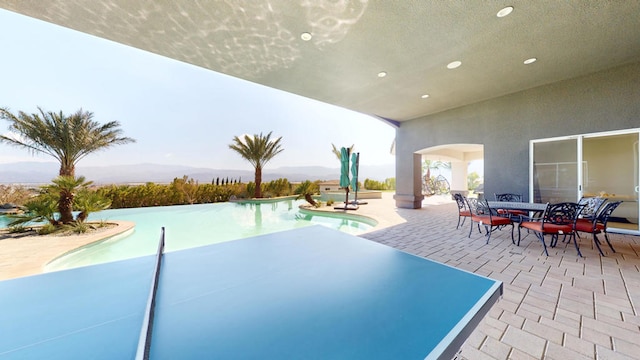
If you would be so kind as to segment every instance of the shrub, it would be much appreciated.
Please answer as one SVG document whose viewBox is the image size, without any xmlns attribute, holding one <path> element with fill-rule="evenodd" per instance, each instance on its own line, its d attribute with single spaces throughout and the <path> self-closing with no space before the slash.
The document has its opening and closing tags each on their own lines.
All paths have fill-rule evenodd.
<svg viewBox="0 0 640 360">
<path fill-rule="evenodd" d="M 52 224 L 49 223 L 45 224 L 37 230 L 37 233 L 40 235 L 45 235 L 53 233 L 57 231 L 58 229 Z"/>
<path fill-rule="evenodd" d="M 299 185 L 294 191 L 294 194 L 297 195 L 296 199 L 304 198 L 308 203 L 314 206 L 318 207 L 316 202 L 313 198 L 313 195 L 319 193 L 319 181 L 313 182 L 306 180 Z"/>
<path fill-rule="evenodd" d="M 87 232 L 92 229 L 94 229 L 94 227 L 87 223 L 77 221 L 70 224 L 68 224 L 64 226 L 64 230 L 68 230 L 74 233 L 78 234 L 82 234 Z"/>
<path fill-rule="evenodd" d="M 30 230 L 22 225 L 14 225 L 8 227 L 8 232 L 11 233 L 23 233 L 28 231 Z"/>
<path fill-rule="evenodd" d="M 366 189 L 371 190 L 395 190 L 395 178 L 389 178 L 384 181 L 386 182 L 381 182 L 374 180 L 369 179 L 365 179 L 364 186 Z"/>
</svg>

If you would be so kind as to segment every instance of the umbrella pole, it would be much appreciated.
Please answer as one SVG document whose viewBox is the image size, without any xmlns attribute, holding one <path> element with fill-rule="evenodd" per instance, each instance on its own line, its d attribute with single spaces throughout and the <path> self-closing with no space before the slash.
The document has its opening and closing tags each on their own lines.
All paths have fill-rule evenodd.
<svg viewBox="0 0 640 360">
<path fill-rule="evenodd" d="M 358 205 L 358 198 L 357 200 L 358 190 L 358 182 L 359 164 L 359 153 L 357 153 L 356 158 L 356 172 L 354 176 L 355 178 L 355 182 L 356 186 L 355 187 L 354 204 Z"/>
<path fill-rule="evenodd" d="M 345 211 L 348 207 L 349 201 L 348 202 L 349 191 L 349 187 L 347 184 L 347 187 L 345 189 L 346 193 L 345 204 Z M 351 156 L 350 148 L 345 148 L 347 151 L 347 159 L 348 160 L 350 156 Z M 348 166 L 347 167 L 347 175 L 348 173 Z M 347 162 L 347 166 L 348 165 L 348 161 Z"/>
</svg>

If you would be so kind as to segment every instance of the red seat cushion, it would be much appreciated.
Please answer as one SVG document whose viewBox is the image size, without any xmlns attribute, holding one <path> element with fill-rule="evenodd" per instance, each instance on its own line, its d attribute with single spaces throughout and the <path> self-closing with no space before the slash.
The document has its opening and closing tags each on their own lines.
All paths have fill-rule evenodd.
<svg viewBox="0 0 640 360">
<path fill-rule="evenodd" d="M 459 216 L 467 216 L 467 217 L 471 216 L 471 214 L 469 210 L 463 210 L 459 212 Z"/>
<path fill-rule="evenodd" d="M 508 218 L 503 217 L 499 216 L 493 216 L 491 217 L 487 215 L 485 216 L 481 216 L 475 215 L 471 217 L 474 222 L 478 222 L 486 225 L 495 226 L 506 225 L 511 224 L 511 220 Z"/>
<path fill-rule="evenodd" d="M 565 233 L 571 233 L 573 228 L 571 224 L 562 225 L 547 223 L 544 224 L 544 229 L 542 228 L 543 222 L 521 222 L 521 226 L 531 230 L 548 234 Z"/>
<path fill-rule="evenodd" d="M 585 219 L 578 219 L 578 220 L 575 227 L 576 231 L 587 232 L 593 232 L 593 222 L 589 220 Z M 596 223 L 596 232 L 602 231 L 604 229 L 604 225 L 600 223 Z"/>
</svg>

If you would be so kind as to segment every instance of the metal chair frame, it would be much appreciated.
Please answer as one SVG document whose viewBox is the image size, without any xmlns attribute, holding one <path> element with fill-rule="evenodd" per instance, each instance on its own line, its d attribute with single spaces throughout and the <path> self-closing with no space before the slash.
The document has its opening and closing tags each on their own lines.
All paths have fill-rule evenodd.
<svg viewBox="0 0 640 360">
<path fill-rule="evenodd" d="M 551 235 L 550 247 L 555 247 L 560 235 L 564 236 L 564 240 L 568 235 L 572 239 L 578 255 L 582 257 L 581 252 L 577 243 L 575 225 L 577 218 L 582 206 L 577 203 L 569 202 L 553 204 L 548 205 L 541 218 L 534 218 L 527 221 L 522 221 L 518 227 L 518 245 L 520 245 L 521 237 L 521 228 L 525 228 L 534 232 L 537 238 L 542 242 L 545 254 L 549 256 L 546 242 L 545 241 L 545 235 Z"/>
<path fill-rule="evenodd" d="M 607 224 L 613 212 L 623 201 L 617 201 L 615 202 L 610 202 L 603 206 L 600 212 L 590 221 L 586 219 L 578 219 L 575 225 L 576 232 L 587 232 L 593 234 L 593 240 L 598 250 L 602 256 L 605 256 L 600 246 L 601 243 L 596 234 L 603 233 L 606 241 L 610 249 L 615 253 L 615 251 L 608 237 L 607 230 Z"/>
<path fill-rule="evenodd" d="M 475 198 L 467 198 L 467 202 L 471 213 L 471 228 L 468 237 L 470 237 L 472 232 L 474 221 L 477 225 L 480 233 L 480 225 L 484 226 L 486 232 L 485 236 L 487 237 L 486 243 L 489 243 L 492 232 L 496 230 L 501 229 L 508 225 L 511 225 L 511 235 L 512 243 L 515 244 L 514 235 L 514 225 L 511 218 L 498 215 L 495 209 L 491 209 L 487 202 L 484 200 L 479 200 Z"/>
<path fill-rule="evenodd" d="M 458 208 L 458 222 L 456 228 L 457 229 L 462 225 L 464 225 L 464 221 L 465 223 L 467 217 L 471 217 L 471 215 L 466 199 L 463 195 L 459 193 L 455 193 L 454 198 L 457 204 Z M 461 224 L 461 220 L 462 218 L 462 222 Z"/>
<path fill-rule="evenodd" d="M 521 194 L 509 193 L 494 193 L 495 201 L 504 202 L 522 202 L 523 198 Z M 518 210 L 502 210 L 498 209 L 498 214 L 502 216 L 507 215 L 514 221 L 519 222 L 523 216 L 528 216 L 528 213 L 526 211 Z"/>
</svg>

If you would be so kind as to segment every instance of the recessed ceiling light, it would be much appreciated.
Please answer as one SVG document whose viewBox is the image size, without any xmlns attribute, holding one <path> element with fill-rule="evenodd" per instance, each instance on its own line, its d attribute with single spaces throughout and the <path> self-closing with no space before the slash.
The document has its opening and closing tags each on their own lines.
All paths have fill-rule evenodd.
<svg viewBox="0 0 640 360">
<path fill-rule="evenodd" d="M 523 61 L 525 62 L 522 62 L 526 65 L 531 64 L 537 61 L 537 58 L 533 57 L 535 58 L 530 58 Z"/>
<path fill-rule="evenodd" d="M 312 34 L 308 32 L 303 32 L 300 36 L 303 41 L 307 41 L 311 40 L 312 36 Z"/>
<path fill-rule="evenodd" d="M 510 14 L 514 9 L 514 7 L 512 6 L 508 6 L 498 11 L 497 16 L 497 17 L 501 18 L 506 16 Z"/>
<path fill-rule="evenodd" d="M 454 61 L 450 63 L 447 66 L 448 69 L 455 69 L 461 66 L 461 61 Z"/>
<path fill-rule="evenodd" d="M 420 97 L 423 99 L 429 98 L 430 95 L 426 94 L 424 94 Z"/>
<path fill-rule="evenodd" d="M 387 72 L 383 71 L 380 72 L 376 75 L 380 78 L 383 78 L 387 76 Z"/>
</svg>

